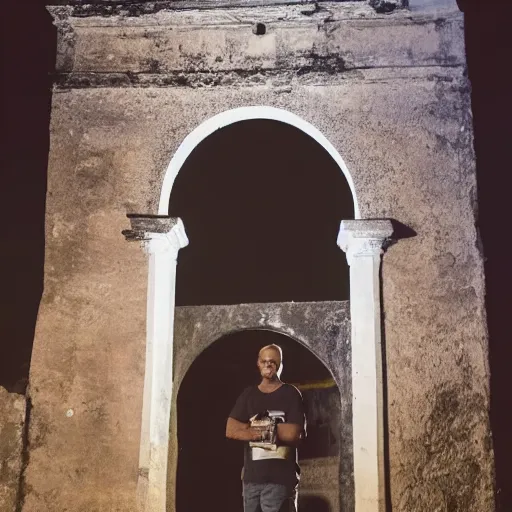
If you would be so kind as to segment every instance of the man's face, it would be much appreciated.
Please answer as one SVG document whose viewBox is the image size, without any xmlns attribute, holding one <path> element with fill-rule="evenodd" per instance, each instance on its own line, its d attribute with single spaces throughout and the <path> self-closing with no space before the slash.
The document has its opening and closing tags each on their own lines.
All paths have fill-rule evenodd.
<svg viewBox="0 0 512 512">
<path fill-rule="evenodd" d="M 280 359 L 280 355 L 278 351 L 274 349 L 265 349 L 259 353 L 257 364 L 261 375 L 263 378 L 272 379 L 276 377 L 281 363 Z"/>
</svg>

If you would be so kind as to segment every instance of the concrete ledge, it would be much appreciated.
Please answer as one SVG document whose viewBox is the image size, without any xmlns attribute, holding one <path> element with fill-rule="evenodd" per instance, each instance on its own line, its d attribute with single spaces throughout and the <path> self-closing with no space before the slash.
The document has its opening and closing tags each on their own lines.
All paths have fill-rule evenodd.
<svg viewBox="0 0 512 512">
<path fill-rule="evenodd" d="M 74 16 L 86 17 L 91 16 L 108 16 L 121 14 L 131 16 L 138 16 L 155 13 L 164 10 L 170 10 L 174 11 L 196 9 L 221 9 L 241 7 L 256 7 L 282 5 L 308 4 L 318 10 L 318 3 L 311 0 L 159 0 L 155 1 L 147 0 L 94 0 L 90 1 L 71 0 L 53 0 L 46 5 L 55 6 L 68 6 L 72 11 Z M 354 5 L 372 6 L 375 12 L 388 13 L 398 9 L 407 7 L 406 0 L 339 0 L 339 2 L 350 7 Z"/>
<path fill-rule="evenodd" d="M 254 8 L 173 12 L 167 11 L 137 17 L 121 16 L 77 18 L 68 7 L 49 7 L 59 31 L 56 70 L 58 74 L 81 76 L 94 73 L 99 76 L 121 74 L 120 84 L 139 75 L 172 76 L 177 73 L 267 73 L 294 70 L 299 74 L 322 73 L 328 76 L 359 69 L 434 67 L 463 67 L 465 63 L 462 14 L 442 18 L 412 17 L 407 11 L 379 17 L 369 6 L 357 4 L 349 9 L 341 4 L 328 3 L 316 8 L 295 5 Z M 255 23 L 261 28 L 254 33 Z"/>
<path fill-rule="evenodd" d="M 207 72 L 188 73 L 183 71 L 172 73 L 153 74 L 149 73 L 68 73 L 56 75 L 54 85 L 58 90 L 97 88 L 144 88 L 151 87 L 196 88 L 231 87 L 271 86 L 277 94 L 291 92 L 292 87 L 302 85 L 334 85 L 349 81 L 366 81 L 377 82 L 391 80 L 422 80 L 452 82 L 463 78 L 463 68 L 456 66 L 426 66 L 428 67 L 404 68 L 400 67 L 346 70 L 335 73 L 324 71 L 313 70 L 309 67 L 293 69 L 256 70 L 252 71 L 238 70 L 211 73 Z"/>
<path fill-rule="evenodd" d="M 122 233 L 125 237 L 127 241 L 131 241 L 135 240 L 139 241 L 144 240 L 152 233 L 168 233 L 172 228 L 178 224 L 179 220 L 178 218 L 166 216 L 148 215 L 140 215 L 130 214 L 128 216 L 131 226 L 131 230 L 123 230 Z"/>
</svg>

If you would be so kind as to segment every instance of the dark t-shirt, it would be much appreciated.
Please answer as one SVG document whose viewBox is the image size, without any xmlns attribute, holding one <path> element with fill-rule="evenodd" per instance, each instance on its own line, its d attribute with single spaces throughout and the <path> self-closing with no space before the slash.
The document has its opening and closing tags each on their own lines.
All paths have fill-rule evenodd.
<svg viewBox="0 0 512 512">
<path fill-rule="evenodd" d="M 252 416 L 267 410 L 276 410 L 285 412 L 285 422 L 300 425 L 304 430 L 305 426 L 304 410 L 301 393 L 291 384 L 284 384 L 276 390 L 270 393 L 264 393 L 256 386 L 247 387 L 239 397 L 229 416 L 234 419 L 247 424 Z M 280 451 L 284 458 L 259 458 L 261 454 L 265 455 L 261 449 L 250 448 L 248 441 L 245 446 L 244 461 L 244 482 L 265 483 L 276 483 L 294 487 L 298 481 L 297 449 L 293 447 L 283 447 Z"/>
</svg>

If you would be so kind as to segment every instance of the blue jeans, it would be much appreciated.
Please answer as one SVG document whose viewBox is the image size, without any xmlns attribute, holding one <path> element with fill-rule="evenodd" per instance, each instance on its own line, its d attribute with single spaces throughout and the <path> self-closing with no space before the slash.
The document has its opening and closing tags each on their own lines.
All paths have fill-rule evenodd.
<svg viewBox="0 0 512 512">
<path fill-rule="evenodd" d="M 244 512 L 296 512 L 296 491 L 284 485 L 271 483 L 254 483 L 248 482 L 243 484 Z"/>
</svg>

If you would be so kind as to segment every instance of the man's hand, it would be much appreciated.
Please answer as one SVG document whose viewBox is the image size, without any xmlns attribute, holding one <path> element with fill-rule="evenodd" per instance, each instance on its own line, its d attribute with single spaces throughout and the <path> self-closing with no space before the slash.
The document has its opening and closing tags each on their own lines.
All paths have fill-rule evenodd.
<svg viewBox="0 0 512 512">
<path fill-rule="evenodd" d="M 269 428 L 266 426 L 251 427 L 250 424 L 241 422 L 232 418 L 228 418 L 226 428 L 226 437 L 230 439 L 245 441 L 263 441 L 268 440 L 271 434 Z M 280 443 L 291 446 L 296 446 L 301 438 L 302 428 L 299 424 L 283 423 L 277 424 L 277 437 Z"/>
<path fill-rule="evenodd" d="M 250 424 L 241 422 L 233 418 L 229 417 L 227 421 L 226 430 L 226 437 L 230 439 L 245 441 L 261 441 L 263 438 L 263 432 L 267 429 L 264 427 L 251 427 Z"/>
</svg>

